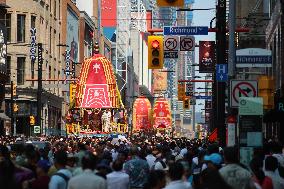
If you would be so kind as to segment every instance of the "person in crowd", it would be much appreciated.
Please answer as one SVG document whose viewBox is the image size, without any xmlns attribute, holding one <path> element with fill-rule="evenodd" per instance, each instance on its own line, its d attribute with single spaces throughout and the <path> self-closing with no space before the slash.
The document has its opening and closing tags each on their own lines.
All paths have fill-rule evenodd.
<svg viewBox="0 0 284 189">
<path fill-rule="evenodd" d="M 260 157 L 256 157 L 252 159 L 250 163 L 250 168 L 253 174 L 253 176 L 252 178 L 257 188 L 266 189 L 273 189 L 272 179 L 270 177 L 266 176 L 265 175 L 263 170 L 262 169 L 263 165 L 263 161 Z"/>
<path fill-rule="evenodd" d="M 205 155 L 204 158 L 204 162 L 208 163 L 207 164 L 207 168 L 208 167 L 212 169 L 216 169 L 217 170 L 221 168 L 222 162 L 222 158 L 220 154 L 216 153 L 213 153 L 209 155 Z"/>
<path fill-rule="evenodd" d="M 272 179 L 273 189 L 283 189 L 284 187 L 284 179 L 282 179 L 276 171 L 278 167 L 278 161 L 276 157 L 272 156 L 267 156 L 265 160 L 265 172 L 264 170 L 265 176 L 271 177 L 270 178 Z"/>
<path fill-rule="evenodd" d="M 191 187 L 189 183 L 182 180 L 183 179 L 184 171 L 183 165 L 180 163 L 172 163 L 174 164 L 170 164 L 169 169 L 169 176 L 171 180 L 167 186 L 166 185 L 165 189 L 191 189 Z"/>
<path fill-rule="evenodd" d="M 82 158 L 83 158 L 85 153 L 87 149 L 86 150 L 86 145 L 80 142 L 79 144 L 78 142 L 78 147 L 79 151 L 75 154 L 76 159 L 77 157 L 78 166 L 80 167 L 81 166 Z"/>
<path fill-rule="evenodd" d="M 49 184 L 50 180 L 50 178 L 47 173 L 48 173 L 49 167 L 50 169 L 50 164 L 48 160 L 39 160 L 37 164 L 36 172 L 37 174 L 37 178 L 32 179 L 23 183 L 23 189 L 48 189 Z"/>
<path fill-rule="evenodd" d="M 130 152 L 131 159 L 124 164 L 124 171 L 129 175 L 130 181 L 130 188 L 133 189 L 142 189 L 144 186 L 147 180 L 147 176 L 149 172 L 149 166 L 146 160 L 141 159 L 138 154 L 139 152 L 137 146 L 131 146 L 129 154 Z"/>
<path fill-rule="evenodd" d="M 151 170 L 148 176 L 147 183 L 145 184 L 144 189 L 163 189 L 166 185 L 166 173 L 164 171 L 160 170 Z"/>
<path fill-rule="evenodd" d="M 54 156 L 54 164 L 57 170 L 58 170 L 51 178 L 49 185 L 49 189 L 65 189 L 67 188 L 69 179 L 72 177 L 72 173 L 66 168 L 67 160 L 67 155 L 66 151 L 62 150 L 57 150 Z"/>
<path fill-rule="evenodd" d="M 123 166 L 123 162 L 119 160 L 115 160 L 112 165 L 113 172 L 110 173 L 106 175 L 107 179 L 107 188 L 110 189 L 128 189 L 129 187 L 129 175 L 123 172 L 122 173 Z"/>
<path fill-rule="evenodd" d="M 94 172 L 95 169 L 98 161 L 96 156 L 90 152 L 85 152 L 84 156 L 82 158 L 82 162 L 81 162 L 83 170 L 83 173 L 71 178 L 68 184 L 68 189 L 107 189 L 107 185 L 105 180 L 99 176 L 95 175 Z"/>
<path fill-rule="evenodd" d="M 153 154 L 153 152 L 151 148 L 149 146 L 146 150 L 147 154 L 146 159 L 150 169 L 154 166 L 156 158 Z"/>
<path fill-rule="evenodd" d="M 235 147 L 228 147 L 224 149 L 224 156 L 225 166 L 220 169 L 219 171 L 221 175 L 226 182 L 228 184 L 234 189 L 245 189 L 251 185 L 252 181 L 251 177 L 252 177 L 251 173 L 246 169 L 241 166 L 240 165 L 238 157 L 238 149 Z"/>
<path fill-rule="evenodd" d="M 232 189 L 232 187 L 226 183 L 218 171 L 215 167 L 209 167 L 207 168 L 201 172 L 200 177 L 200 188 L 203 189 Z"/>
</svg>

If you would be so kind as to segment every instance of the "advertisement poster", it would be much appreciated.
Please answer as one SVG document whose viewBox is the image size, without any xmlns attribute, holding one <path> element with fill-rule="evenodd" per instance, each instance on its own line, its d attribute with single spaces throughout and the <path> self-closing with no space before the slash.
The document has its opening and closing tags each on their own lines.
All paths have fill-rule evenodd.
<svg viewBox="0 0 284 189">
<path fill-rule="evenodd" d="M 213 72 L 215 64 L 216 64 L 215 49 L 215 42 L 213 41 L 200 41 L 199 44 L 199 72 L 202 73 L 209 73 Z"/>
</svg>

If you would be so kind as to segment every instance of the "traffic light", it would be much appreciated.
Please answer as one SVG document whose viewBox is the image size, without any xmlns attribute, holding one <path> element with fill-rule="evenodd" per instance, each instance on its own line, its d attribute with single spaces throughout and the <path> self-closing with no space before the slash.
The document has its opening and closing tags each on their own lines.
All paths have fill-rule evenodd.
<svg viewBox="0 0 284 189">
<path fill-rule="evenodd" d="M 185 109 L 189 109 L 190 107 L 190 99 L 188 98 L 184 98 L 183 103 L 183 108 Z"/>
<path fill-rule="evenodd" d="M 164 56 L 163 47 L 163 37 L 161 36 L 148 36 L 148 69 L 163 69 Z"/>
<path fill-rule="evenodd" d="M 98 42 L 95 42 L 94 49 L 94 54 L 99 54 L 99 46 Z"/>
<path fill-rule="evenodd" d="M 183 7 L 184 5 L 184 0 L 157 0 L 157 6 L 162 7 Z"/>
<path fill-rule="evenodd" d="M 17 85 L 15 84 L 12 85 L 13 96 L 16 96 L 17 94 Z"/>
<path fill-rule="evenodd" d="M 15 102 L 13 105 L 13 111 L 16 112 L 20 109 L 19 108 L 17 104 Z"/>
<path fill-rule="evenodd" d="M 185 92 L 185 87 L 184 83 L 179 83 L 178 86 L 178 100 L 180 101 L 184 100 Z"/>
<path fill-rule="evenodd" d="M 30 116 L 30 124 L 31 126 L 35 125 L 35 117 L 34 116 Z"/>
<path fill-rule="evenodd" d="M 263 98 L 263 108 L 266 109 L 273 109 L 274 107 L 274 90 L 275 86 L 274 85 L 274 79 L 272 77 L 266 76 L 260 76 L 258 79 L 258 96 Z"/>
</svg>

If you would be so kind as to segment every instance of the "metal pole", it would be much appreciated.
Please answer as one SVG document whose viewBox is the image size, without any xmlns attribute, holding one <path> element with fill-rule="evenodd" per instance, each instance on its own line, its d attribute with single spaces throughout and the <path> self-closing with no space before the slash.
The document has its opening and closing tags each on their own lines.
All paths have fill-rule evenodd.
<svg viewBox="0 0 284 189">
<path fill-rule="evenodd" d="M 13 93 L 13 81 L 11 81 L 11 101 L 10 105 L 11 113 L 11 133 L 10 134 L 15 136 L 14 133 L 15 128 L 14 127 L 14 114 L 13 105 L 14 103 L 13 102 L 14 98 Z"/>
<path fill-rule="evenodd" d="M 42 54 L 42 43 L 38 43 L 38 82 L 37 99 L 37 126 L 40 126 L 40 131 L 42 131 L 41 122 L 41 112 L 42 106 L 41 102 L 42 96 L 41 97 L 42 93 L 42 65 L 43 61 Z"/>
<path fill-rule="evenodd" d="M 228 74 L 231 78 L 232 77 L 235 75 L 235 58 L 236 54 L 235 45 L 235 37 L 236 17 L 236 0 L 230 0 L 229 3 L 229 39 L 229 48 L 228 65 Z"/>
</svg>

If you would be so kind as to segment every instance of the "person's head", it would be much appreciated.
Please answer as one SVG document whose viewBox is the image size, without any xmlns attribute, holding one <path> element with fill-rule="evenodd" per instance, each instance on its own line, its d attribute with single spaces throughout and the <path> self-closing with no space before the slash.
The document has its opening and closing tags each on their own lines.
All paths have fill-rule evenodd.
<svg viewBox="0 0 284 189">
<path fill-rule="evenodd" d="M 265 160 L 265 170 L 269 171 L 273 171 L 274 172 L 278 167 L 278 161 L 276 157 L 272 156 L 268 156 Z"/>
<path fill-rule="evenodd" d="M 49 160 L 39 160 L 37 163 L 36 172 L 38 176 L 46 175 L 48 172 L 51 165 L 50 164 L 48 161 Z"/>
<path fill-rule="evenodd" d="M 130 152 L 130 156 L 138 156 L 139 151 L 137 146 L 132 146 L 130 149 L 129 154 Z"/>
<path fill-rule="evenodd" d="M 169 176 L 172 181 L 179 180 L 181 180 L 184 173 L 184 169 L 182 164 L 178 162 L 174 163 L 169 165 Z"/>
<path fill-rule="evenodd" d="M 112 165 L 112 169 L 115 171 L 121 171 L 123 167 L 123 162 L 119 160 L 115 160 Z"/>
<path fill-rule="evenodd" d="M 62 168 L 66 168 L 65 167 L 67 163 L 67 155 L 66 151 L 62 150 L 58 150 L 58 152 L 57 150 L 54 156 L 55 167 L 58 169 Z"/>
<path fill-rule="evenodd" d="M 222 177 L 216 169 L 207 168 L 201 172 L 200 176 L 200 180 L 201 188 L 212 189 L 231 189 L 231 187 L 224 181 Z"/>
<path fill-rule="evenodd" d="M 86 152 L 83 157 L 81 162 L 82 164 L 82 168 L 85 169 L 89 169 L 94 170 L 96 167 L 97 163 L 98 159 L 97 161 L 97 155 L 96 157 L 93 153 L 89 152 Z"/>
<path fill-rule="evenodd" d="M 165 187 L 166 183 L 166 175 L 164 171 L 160 170 L 153 170 L 149 173 L 148 178 L 148 180 L 145 186 L 143 187 L 146 189 L 161 189 Z"/>
<path fill-rule="evenodd" d="M 205 163 L 206 161 L 208 166 L 209 167 L 213 169 L 217 169 L 221 168 L 222 160 L 222 158 L 220 154 L 216 153 L 212 153 L 211 155 L 205 155 L 204 159 Z"/>
<path fill-rule="evenodd" d="M 265 175 L 262 169 L 263 167 L 263 160 L 261 158 L 257 157 L 258 158 L 253 158 L 250 163 L 250 168 L 253 173 L 257 178 L 260 182 L 261 185 L 263 181 L 264 181 L 265 177 Z"/>
<path fill-rule="evenodd" d="M 236 147 L 226 147 L 224 150 L 224 160 L 226 164 L 237 163 L 239 163 L 238 148 Z"/>
</svg>

